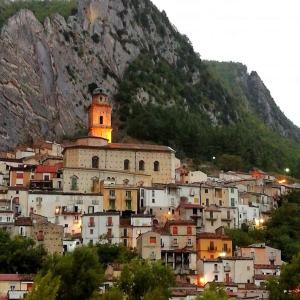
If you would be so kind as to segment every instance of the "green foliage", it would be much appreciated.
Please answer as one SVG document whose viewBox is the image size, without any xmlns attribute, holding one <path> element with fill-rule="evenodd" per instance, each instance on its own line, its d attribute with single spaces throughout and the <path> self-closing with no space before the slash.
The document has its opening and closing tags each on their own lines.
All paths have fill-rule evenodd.
<svg viewBox="0 0 300 300">
<path fill-rule="evenodd" d="M 102 282 L 104 274 L 103 269 L 101 268 L 95 248 L 89 247 L 82 247 L 76 249 L 73 253 L 69 253 L 62 257 L 54 256 L 48 260 L 44 267 L 43 272 L 51 271 L 54 276 L 58 276 L 60 278 L 61 282 L 58 292 L 58 298 L 66 300 L 77 300 L 89 299 Z"/>
<path fill-rule="evenodd" d="M 124 291 L 124 293 L 128 295 L 128 299 L 133 300 L 143 299 L 147 295 L 149 300 L 149 293 L 155 289 L 159 289 L 162 294 L 168 296 L 168 288 L 174 284 L 174 275 L 171 269 L 163 265 L 159 262 L 151 262 L 138 259 L 134 259 L 129 264 L 125 265 L 121 274 L 118 284 L 119 288 Z"/>
<path fill-rule="evenodd" d="M 100 243 L 95 246 L 100 263 L 105 267 L 110 263 L 127 263 L 137 256 L 137 254 L 133 251 L 125 247 L 126 246 L 112 244 L 104 243 Z"/>
<path fill-rule="evenodd" d="M 159 288 L 154 288 L 154 289 L 147 292 L 144 297 L 144 300 L 154 300 L 152 299 L 159 300 L 169 300 L 170 298 L 169 299 L 170 294 L 168 290 L 161 288 L 157 287 Z"/>
<path fill-rule="evenodd" d="M 60 283 L 60 281 L 59 277 L 55 276 L 50 272 L 47 273 L 47 274 L 43 276 L 40 274 L 36 276 L 32 291 L 28 294 L 26 295 L 25 300 L 56 300 L 56 298 L 58 291 Z"/>
<path fill-rule="evenodd" d="M 0 29 L 6 21 L 17 12 L 22 9 L 27 9 L 31 10 L 39 21 L 43 22 L 45 18 L 54 14 L 57 13 L 61 15 L 66 18 L 77 13 L 77 7 L 76 0 L 53 0 L 49 1 L 31 0 L 20 0 L 12 1 L 0 0 Z"/>
<path fill-rule="evenodd" d="M 229 299 L 223 287 L 221 286 L 219 286 L 213 283 L 210 283 L 209 287 L 205 289 L 203 293 L 198 297 L 197 296 L 196 300 L 225 300 Z"/>
<path fill-rule="evenodd" d="M 25 274 L 36 273 L 41 267 L 46 254 L 45 250 L 40 246 L 36 247 L 35 242 L 31 239 L 18 236 L 12 239 L 7 233 L 0 230 L 0 273 L 18 273 Z"/>
<path fill-rule="evenodd" d="M 116 99 L 121 103 L 119 111 L 119 118 L 123 123 L 122 127 L 127 134 L 136 138 L 150 141 L 171 146 L 177 151 L 177 155 L 181 158 L 187 157 L 200 160 L 210 160 L 211 156 L 216 156 L 220 166 L 225 170 L 232 169 L 247 170 L 253 166 L 261 168 L 267 171 L 281 171 L 286 167 L 290 167 L 294 175 L 297 163 L 300 159 L 300 147 L 297 143 L 282 137 L 274 131 L 267 127 L 259 117 L 247 111 L 237 92 L 227 91 L 226 86 L 216 79 L 207 66 L 197 56 L 187 38 L 177 34 L 178 50 L 181 54 L 175 67 L 170 65 L 163 59 L 145 51 L 129 66 L 120 85 Z M 207 112 L 216 116 L 218 123 L 222 126 L 215 126 L 211 120 Z M 199 79 L 194 82 L 193 76 L 194 71 Z"/>
<path fill-rule="evenodd" d="M 124 296 L 122 292 L 117 288 L 113 288 L 103 293 L 105 294 L 99 295 L 99 293 L 94 293 L 96 294 L 92 296 L 90 300 L 120 300 L 124 298 Z"/>
<path fill-rule="evenodd" d="M 288 264 L 284 265 L 282 268 L 280 278 L 270 278 L 267 283 L 266 287 L 269 291 L 270 294 L 269 299 L 272 300 L 285 300 L 300 299 L 300 296 L 294 295 L 291 291 L 299 286 L 300 278 L 300 253 L 299 253 L 293 257 L 292 261 Z"/>
<path fill-rule="evenodd" d="M 271 242 L 269 243 L 274 247 L 282 250 L 282 254 L 283 260 L 291 260 L 292 256 L 300 252 L 300 203 L 284 203 L 281 207 L 274 211 L 267 225 L 266 234 L 266 239 Z"/>
</svg>

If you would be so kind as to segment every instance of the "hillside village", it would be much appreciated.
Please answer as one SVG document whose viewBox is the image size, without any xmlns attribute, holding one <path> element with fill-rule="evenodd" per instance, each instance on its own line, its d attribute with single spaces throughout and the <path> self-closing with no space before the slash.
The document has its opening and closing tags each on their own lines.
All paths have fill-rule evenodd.
<svg viewBox="0 0 300 300">
<path fill-rule="evenodd" d="M 240 228 L 246 225 L 252 228 L 262 228 L 273 210 L 277 208 L 280 197 L 300 186 L 288 184 L 256 168 L 248 173 L 236 172 L 220 172 L 218 176 L 210 176 L 200 171 L 192 171 L 177 158 L 175 150 L 167 146 L 157 145 L 112 143 L 112 106 L 108 97 L 100 88 L 93 91 L 89 112 L 88 135 L 60 144 L 53 142 L 37 142 L 31 147 L 20 145 L 12 152 L 2 152 L 0 160 L 0 228 L 13 236 L 19 235 L 32 238 L 38 245 L 42 245 L 49 254 L 64 254 L 84 245 L 94 245 L 98 243 L 121 244 L 136 251 L 141 258 L 162 263 L 171 267 L 176 275 L 176 287 L 171 289 L 171 299 L 193 299 L 211 282 L 223 283 L 228 296 L 238 299 L 267 299 L 268 293 L 264 288 L 264 282 L 272 275 L 279 276 L 282 263 L 281 251 L 262 243 L 235 248 L 231 239 L 226 233 L 227 228 Z M 15 299 L 22 297 L 32 288 L 33 274 L 0 274 L 0 297 Z M 113 285 L 122 266 L 112 264 L 107 269 L 103 290 Z"/>
</svg>

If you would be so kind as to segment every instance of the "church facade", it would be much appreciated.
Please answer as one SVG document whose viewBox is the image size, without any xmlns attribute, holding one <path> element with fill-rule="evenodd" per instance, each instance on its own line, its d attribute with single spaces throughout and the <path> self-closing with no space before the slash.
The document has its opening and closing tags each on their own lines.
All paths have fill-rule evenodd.
<svg viewBox="0 0 300 300">
<path fill-rule="evenodd" d="M 175 156 L 175 151 L 169 147 L 160 145 L 138 144 L 112 143 L 112 138 L 111 115 L 112 108 L 107 96 L 97 89 L 93 94 L 92 103 L 89 109 L 89 136 L 80 138 L 67 145 L 64 150 L 64 158 L 63 185 L 66 192 L 74 191 L 85 192 L 97 192 L 97 187 L 100 181 L 105 180 L 112 181 L 116 184 L 124 184 L 138 186 L 150 186 L 157 183 L 165 184 L 175 182 L 175 170 L 178 165 L 179 161 Z"/>
</svg>

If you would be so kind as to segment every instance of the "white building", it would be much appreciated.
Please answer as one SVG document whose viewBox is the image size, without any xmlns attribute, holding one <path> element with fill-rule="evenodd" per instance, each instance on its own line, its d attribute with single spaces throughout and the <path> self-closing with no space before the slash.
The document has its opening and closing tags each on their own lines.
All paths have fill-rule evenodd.
<svg viewBox="0 0 300 300">
<path fill-rule="evenodd" d="M 132 247 L 135 248 L 136 248 L 137 244 L 137 237 L 142 234 L 148 232 L 152 230 L 153 222 L 153 216 L 151 215 L 136 214 L 131 216 L 132 237 Z"/>
<path fill-rule="evenodd" d="M 229 284 L 230 283 L 239 283 L 237 284 L 246 283 L 254 283 L 254 262 L 253 258 L 239 257 L 228 257 L 224 258 L 214 259 L 199 260 L 199 271 L 201 275 L 203 283 L 212 282 L 217 282 Z"/>
<path fill-rule="evenodd" d="M 96 213 L 84 214 L 82 217 L 82 235 L 83 245 L 92 244 L 102 243 L 106 243 L 119 244 L 120 242 L 120 212 L 98 212 Z"/>
<path fill-rule="evenodd" d="M 65 235 L 81 234 L 81 214 L 94 213 L 103 211 L 103 197 L 99 194 L 89 194 L 71 193 L 55 192 L 29 191 L 28 198 L 28 205 L 27 216 L 31 213 L 38 214 L 47 217 L 50 222 L 64 226 L 65 230 L 64 231 Z"/>
<path fill-rule="evenodd" d="M 240 228 L 243 223 L 250 225 L 255 225 L 260 219 L 260 214 L 259 207 L 255 206 L 251 206 L 242 204 L 238 204 L 237 209 L 238 207 L 238 220 L 239 226 Z"/>
</svg>

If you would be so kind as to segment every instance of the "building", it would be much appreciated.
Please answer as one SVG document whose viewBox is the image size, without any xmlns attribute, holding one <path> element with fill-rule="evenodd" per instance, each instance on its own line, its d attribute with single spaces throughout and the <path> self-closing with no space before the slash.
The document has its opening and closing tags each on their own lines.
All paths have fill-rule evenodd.
<svg viewBox="0 0 300 300">
<path fill-rule="evenodd" d="M 233 228 L 237 228 L 238 226 L 238 217 L 237 208 L 233 207 L 219 207 L 215 205 L 212 205 L 203 209 L 203 231 L 208 232 L 214 233 L 218 228 L 222 227 Z"/>
<path fill-rule="evenodd" d="M 142 234 L 147 232 L 152 231 L 153 223 L 153 215 L 145 214 L 134 214 L 136 215 L 131 215 L 131 219 L 130 219 L 132 231 L 132 240 L 131 244 L 132 248 L 136 248 L 137 244 L 136 245 L 138 236 Z"/>
<path fill-rule="evenodd" d="M 176 274 L 187 275 L 191 275 L 196 274 L 196 225 L 194 221 L 190 220 L 171 220 L 166 223 L 164 228 L 161 231 L 161 252 L 162 260 L 165 264 L 170 266 Z"/>
<path fill-rule="evenodd" d="M 22 166 L 14 167 L 10 167 L 10 171 L 9 175 L 10 179 L 10 183 L 9 186 L 12 187 L 23 187 L 28 188 L 30 184 L 30 180 L 33 178 L 35 169 L 35 166 L 29 165 L 20 165 Z"/>
<path fill-rule="evenodd" d="M 86 194 L 74 193 L 67 193 L 56 191 L 29 191 L 28 198 L 28 210 L 25 215 L 29 216 L 32 212 L 33 213 L 45 216 L 53 223 L 64 226 L 64 230 L 65 236 L 73 236 L 81 233 L 81 215 L 88 213 L 94 213 L 103 211 L 103 196 L 95 193 Z"/>
<path fill-rule="evenodd" d="M 232 240 L 227 236 L 223 234 L 220 234 L 204 232 L 197 235 L 197 258 L 200 259 L 216 259 L 219 257 L 231 257 L 233 253 Z"/>
<path fill-rule="evenodd" d="M 281 250 L 267 246 L 265 243 L 256 243 L 258 244 L 253 244 L 246 247 L 239 247 L 237 250 L 237 254 L 238 256 L 247 257 L 252 257 L 254 260 L 254 264 L 259 265 L 271 265 L 280 266 L 284 263 L 281 259 Z"/>
<path fill-rule="evenodd" d="M 14 227 L 14 235 L 26 236 L 33 239 L 38 245 L 42 245 L 46 251 L 50 254 L 63 254 L 63 227 L 59 225 L 54 224 L 48 221 L 47 218 L 39 215 L 32 214 L 30 217 L 20 217 L 15 220 Z"/>
<path fill-rule="evenodd" d="M 144 259 L 155 260 L 160 260 L 161 258 L 161 241 L 160 234 L 156 232 L 152 231 L 150 231 L 142 234 L 137 237 L 137 251 L 138 255 Z"/>
<path fill-rule="evenodd" d="M 244 283 L 254 283 L 254 265 L 253 258 L 239 257 L 225 257 L 227 258 L 209 259 L 199 260 L 199 272 L 201 277 L 204 284 L 210 282 L 216 282 L 228 284 L 235 283 L 239 284 Z"/>
<path fill-rule="evenodd" d="M 83 245 L 92 244 L 103 243 L 107 242 L 113 244 L 120 244 L 120 212 L 98 212 L 96 213 L 83 214 L 82 219 L 82 235 Z"/>
<path fill-rule="evenodd" d="M 63 172 L 64 176 L 64 191 L 92 192 L 97 181 L 113 177 L 117 184 L 121 184 L 126 180 L 128 184 L 139 185 L 150 185 L 153 183 L 166 183 L 175 182 L 175 168 L 178 161 L 175 156 L 175 151 L 169 147 L 157 145 L 139 144 L 132 144 L 110 143 L 111 139 L 111 105 L 109 104 L 107 96 L 98 89 L 94 91 L 92 103 L 89 110 L 89 136 L 77 139 L 65 146 L 63 153 L 64 159 L 64 168 Z"/>
<path fill-rule="evenodd" d="M 0 299 L 23 299 L 26 294 L 32 289 L 34 276 L 30 274 L 0 274 Z"/>
<path fill-rule="evenodd" d="M 114 181 L 107 181 L 102 180 L 100 184 L 100 192 L 103 196 L 103 210 L 105 211 L 109 210 L 124 211 L 128 211 L 137 212 L 138 194 L 138 187 L 136 186 L 125 184 L 119 185 L 114 183 Z"/>
<path fill-rule="evenodd" d="M 13 228 L 14 222 L 14 213 L 12 210 L 8 210 L 7 209 L 3 210 L 0 210 L 0 229 L 7 232 L 11 232 Z"/>
<path fill-rule="evenodd" d="M 104 93 L 103 93 L 101 89 L 94 89 L 92 97 L 92 103 L 89 107 L 89 135 L 95 137 L 106 139 L 110 144 L 112 141 L 112 136 L 111 117 L 112 107 L 108 100 L 108 96 Z"/>
</svg>

